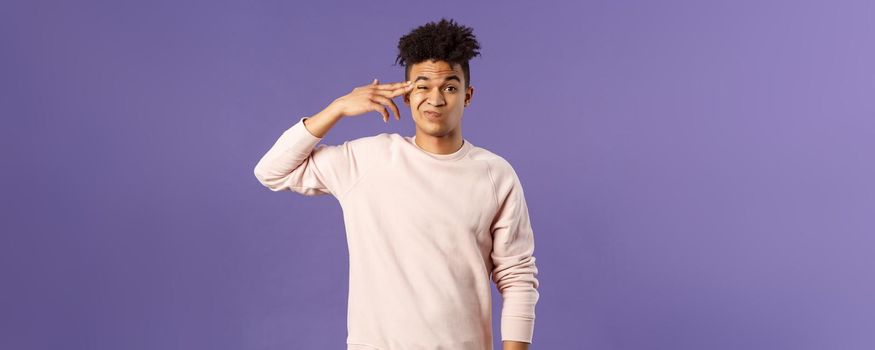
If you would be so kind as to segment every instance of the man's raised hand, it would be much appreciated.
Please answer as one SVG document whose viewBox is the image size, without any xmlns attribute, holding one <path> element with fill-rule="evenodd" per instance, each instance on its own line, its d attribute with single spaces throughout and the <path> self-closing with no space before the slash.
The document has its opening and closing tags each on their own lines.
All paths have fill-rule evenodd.
<svg viewBox="0 0 875 350">
<path fill-rule="evenodd" d="M 400 120 L 400 113 L 398 108 L 392 99 L 397 96 L 402 95 L 410 91 L 413 86 L 412 82 L 400 82 L 383 84 L 379 84 L 378 79 L 374 79 L 370 84 L 354 88 L 350 93 L 334 100 L 331 104 L 343 117 L 360 115 L 372 111 L 377 111 L 382 115 L 384 122 L 387 123 L 390 117 L 388 109 L 385 107 L 390 107 L 394 112 L 396 120 Z"/>
</svg>

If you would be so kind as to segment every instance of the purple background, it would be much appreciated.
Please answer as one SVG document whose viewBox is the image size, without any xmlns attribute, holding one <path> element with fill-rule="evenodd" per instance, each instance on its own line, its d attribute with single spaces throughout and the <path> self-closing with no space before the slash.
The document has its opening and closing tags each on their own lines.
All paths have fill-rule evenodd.
<svg viewBox="0 0 875 350">
<path fill-rule="evenodd" d="M 0 8 L 0 106 L 2 113 L 2 235 L 0 239 L 0 349 L 343 349 L 346 337 L 347 250 L 340 207 L 332 196 L 306 197 L 289 192 L 274 193 L 259 185 L 252 172 L 255 164 L 286 127 L 374 77 L 386 82 L 403 80 L 402 68 L 393 66 L 398 38 L 420 24 L 447 16 L 474 28 L 484 53 L 471 62 L 474 102 L 464 113 L 463 137 L 510 160 L 524 184 L 535 234 L 541 291 L 533 349 L 875 349 L 875 97 L 875 5 L 870 1 L 635 1 L 593 1 L 576 3 L 370 2 L 82 2 L 15 1 Z M 404 120 L 384 125 L 377 113 L 342 121 L 325 137 L 328 144 L 387 131 L 413 135 L 409 109 L 397 99 Z M 496 316 L 495 343 L 500 341 Z"/>
</svg>

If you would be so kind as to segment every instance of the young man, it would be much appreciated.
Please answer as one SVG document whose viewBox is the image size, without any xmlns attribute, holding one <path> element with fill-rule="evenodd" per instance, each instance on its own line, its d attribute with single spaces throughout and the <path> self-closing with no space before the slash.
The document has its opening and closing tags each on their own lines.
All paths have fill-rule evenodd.
<svg viewBox="0 0 875 350">
<path fill-rule="evenodd" d="M 347 349 L 364 350 L 492 350 L 492 313 L 490 277 L 502 294 L 501 333 L 504 349 L 527 349 L 533 338 L 535 307 L 539 298 L 533 234 L 521 183 L 511 165 L 501 157 L 462 138 L 461 121 L 464 108 L 470 104 L 475 89 L 470 85 L 469 60 L 480 53 L 471 29 L 444 19 L 423 25 L 400 39 L 397 62 L 405 66 L 405 82 L 380 85 L 378 79 L 336 99 L 318 114 L 303 118 L 284 132 L 258 163 L 253 171 L 260 182 L 273 191 L 290 190 L 307 196 L 329 194 L 336 196 L 343 210 L 350 260 Z M 401 114 L 392 99 L 400 95 L 409 107 L 417 130 L 413 138 L 389 132 L 356 139 L 337 145 L 317 145 L 337 121 L 377 110 L 388 123 L 390 107 L 398 121 Z"/>
</svg>

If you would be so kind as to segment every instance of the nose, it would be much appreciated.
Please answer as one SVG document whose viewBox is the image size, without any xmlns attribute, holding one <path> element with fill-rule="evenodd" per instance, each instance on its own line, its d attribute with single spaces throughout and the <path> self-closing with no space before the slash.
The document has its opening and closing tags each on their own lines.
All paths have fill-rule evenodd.
<svg viewBox="0 0 875 350">
<path fill-rule="evenodd" d="M 442 106 L 445 102 L 445 101 L 441 93 L 439 88 L 437 88 L 433 89 L 428 93 L 427 100 L 428 103 L 433 106 Z"/>
</svg>

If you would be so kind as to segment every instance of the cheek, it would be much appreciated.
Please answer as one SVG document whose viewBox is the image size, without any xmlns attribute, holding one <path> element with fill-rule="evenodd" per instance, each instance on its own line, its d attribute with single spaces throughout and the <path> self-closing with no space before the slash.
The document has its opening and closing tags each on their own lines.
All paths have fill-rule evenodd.
<svg viewBox="0 0 875 350">
<path fill-rule="evenodd" d="M 425 98 L 426 97 L 421 94 L 418 94 L 412 93 L 409 98 L 410 102 L 415 105 L 424 100 Z"/>
</svg>

